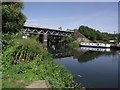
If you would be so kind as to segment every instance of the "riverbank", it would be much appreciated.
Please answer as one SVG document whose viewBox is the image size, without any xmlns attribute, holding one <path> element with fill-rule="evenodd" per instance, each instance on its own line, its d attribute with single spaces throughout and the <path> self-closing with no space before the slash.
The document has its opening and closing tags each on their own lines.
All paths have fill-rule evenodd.
<svg viewBox="0 0 120 90">
<path fill-rule="evenodd" d="M 50 53 L 48 53 L 48 51 L 43 48 L 42 47 L 39 43 L 30 39 L 31 40 L 15 40 L 13 44 L 14 45 L 9 46 L 4 52 L 3 50 L 2 61 L 3 59 L 2 66 L 3 64 L 2 75 L 2 88 L 23 88 L 27 86 L 31 83 L 35 81 L 42 80 L 48 80 L 49 84 L 50 84 L 51 88 L 60 88 L 69 87 L 72 82 L 73 82 L 73 78 L 71 74 L 60 65 L 59 65 L 54 62 L 52 57 Z"/>
</svg>

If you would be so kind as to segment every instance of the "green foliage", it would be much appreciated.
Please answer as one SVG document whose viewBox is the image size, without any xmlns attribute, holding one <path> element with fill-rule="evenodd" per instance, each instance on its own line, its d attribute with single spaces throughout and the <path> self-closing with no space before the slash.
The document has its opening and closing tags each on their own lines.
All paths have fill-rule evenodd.
<svg viewBox="0 0 120 90">
<path fill-rule="evenodd" d="M 36 40 L 28 39 L 23 40 L 25 39 L 19 39 L 21 40 L 17 39 L 15 42 L 16 47 L 15 48 L 15 49 L 12 54 L 13 58 L 13 63 L 24 62 L 28 62 L 35 59 L 39 54 L 40 56 L 42 52 L 43 54 L 42 49 L 42 44 L 41 46 L 38 42 L 34 41 Z"/>
<path fill-rule="evenodd" d="M 107 42 L 111 39 L 114 39 L 114 35 L 112 34 L 105 33 L 101 33 L 100 31 L 90 28 L 86 26 L 80 26 L 78 31 L 82 34 L 86 36 L 85 37 L 89 38 L 88 39 L 93 41 L 94 42 L 98 42 L 96 41 L 103 42 Z"/>
<path fill-rule="evenodd" d="M 43 53 L 42 49 L 43 49 L 41 44 L 40 44 L 34 40 L 30 39 L 15 39 L 14 41 L 13 39 L 12 45 L 9 46 L 8 49 L 5 49 L 9 51 L 9 49 L 12 50 L 11 53 L 8 54 L 12 57 L 10 59 L 11 63 L 15 63 L 14 64 L 21 62 L 28 62 L 35 59 L 37 56 L 41 55 L 41 53 Z M 4 56 L 5 55 L 7 54 L 3 54 L 3 58 Z"/>
<path fill-rule="evenodd" d="M 64 36 L 62 39 L 63 46 L 65 46 L 67 48 L 74 49 L 79 47 L 79 42 L 75 41 L 75 39 L 71 36 Z"/>
<path fill-rule="evenodd" d="M 63 42 L 67 44 L 74 41 L 74 40 L 75 39 L 70 36 L 64 36 L 62 40 Z"/>
<path fill-rule="evenodd" d="M 22 31 L 19 32 L 15 34 L 13 32 L 12 34 L 4 33 L 2 34 L 2 38 L 1 43 L 2 41 L 2 47 L 3 51 L 8 47 L 14 45 L 14 39 L 17 39 L 22 38 L 23 33 L 22 32 Z"/>
<path fill-rule="evenodd" d="M 39 80 L 43 80 L 47 79 L 52 87 L 66 87 L 70 85 L 73 79 L 72 78 L 71 74 L 68 73 L 68 71 L 64 70 L 64 68 L 59 65 L 55 64 L 50 54 L 44 49 L 42 47 L 39 43 L 34 40 L 30 39 L 22 40 L 17 39 L 15 40 L 14 41 L 14 46 L 9 47 L 3 52 L 2 59 L 3 59 L 2 64 L 3 70 L 2 68 L 3 74 L 3 82 L 2 84 L 3 88 L 22 88 L 34 81 Z M 15 61 L 17 57 L 17 61 L 24 59 L 24 61 L 30 61 L 25 63 L 21 62 L 21 61 L 16 64 L 13 64 L 12 62 L 14 59 Z M 30 58 L 34 56 L 34 58 Z M 15 53 L 15 57 L 14 55 Z"/>
<path fill-rule="evenodd" d="M 79 47 L 79 42 L 75 41 L 72 42 L 68 44 L 69 48 L 74 49 Z"/>
<path fill-rule="evenodd" d="M 22 8 L 23 10 L 23 3 L 21 2 L 3 2 L 2 5 L 2 32 L 5 33 L 15 33 L 19 31 L 20 31 L 23 26 L 26 19 L 26 18 L 21 11 Z"/>
</svg>

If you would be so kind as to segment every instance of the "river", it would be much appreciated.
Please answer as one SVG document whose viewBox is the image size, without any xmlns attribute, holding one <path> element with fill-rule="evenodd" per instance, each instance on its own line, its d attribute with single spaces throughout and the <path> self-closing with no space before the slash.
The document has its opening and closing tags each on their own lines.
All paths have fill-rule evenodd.
<svg viewBox="0 0 120 90">
<path fill-rule="evenodd" d="M 51 52 L 54 58 L 56 63 L 61 65 L 66 69 L 73 75 L 74 79 L 74 81 L 88 88 L 117 88 L 118 86 L 118 62 L 120 54 L 120 51 L 107 49 L 93 48 L 85 48 L 81 47 L 73 51 L 67 50 L 65 49 L 61 51 L 62 47 L 61 49 L 53 48 L 55 49 L 51 50 L 53 52 Z"/>
</svg>

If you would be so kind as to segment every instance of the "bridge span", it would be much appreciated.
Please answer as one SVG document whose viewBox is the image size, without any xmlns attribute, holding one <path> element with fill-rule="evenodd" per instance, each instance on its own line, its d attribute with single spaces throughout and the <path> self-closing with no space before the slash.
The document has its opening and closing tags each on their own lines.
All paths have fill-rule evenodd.
<svg viewBox="0 0 120 90">
<path fill-rule="evenodd" d="M 24 33 L 32 34 L 36 34 L 40 36 L 38 37 L 42 39 L 41 41 L 45 47 L 47 47 L 47 43 L 48 39 L 48 37 L 47 39 L 48 35 L 56 37 L 59 36 L 60 37 L 68 35 L 74 35 L 74 31 L 66 31 L 54 29 L 45 28 L 37 27 L 27 26 L 23 26 L 24 30 L 25 30 Z"/>
<path fill-rule="evenodd" d="M 65 31 L 61 30 L 54 29 L 44 28 L 36 27 L 24 26 L 23 28 L 25 29 L 25 33 L 36 34 L 42 34 L 53 35 L 62 36 L 66 35 L 70 35 L 74 34 L 74 31 L 67 31 L 63 30 Z"/>
</svg>

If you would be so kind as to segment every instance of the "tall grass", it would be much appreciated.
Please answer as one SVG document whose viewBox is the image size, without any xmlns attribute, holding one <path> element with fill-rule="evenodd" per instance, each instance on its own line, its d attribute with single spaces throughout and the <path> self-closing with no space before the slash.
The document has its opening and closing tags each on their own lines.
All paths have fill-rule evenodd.
<svg viewBox="0 0 120 90">
<path fill-rule="evenodd" d="M 3 53 L 3 60 L 2 64 L 3 70 L 2 68 L 3 74 L 3 82 L 2 84 L 3 88 L 23 88 L 31 83 L 32 81 L 41 80 L 47 79 L 52 87 L 68 87 L 71 83 L 73 79 L 72 80 L 72 75 L 61 66 L 55 63 L 52 58 L 50 54 L 47 51 L 47 50 L 42 47 L 43 46 L 34 40 L 32 39 L 21 40 L 23 39 L 17 39 L 13 41 L 15 42 L 13 43 L 12 43 L 11 47 L 7 48 Z"/>
</svg>

